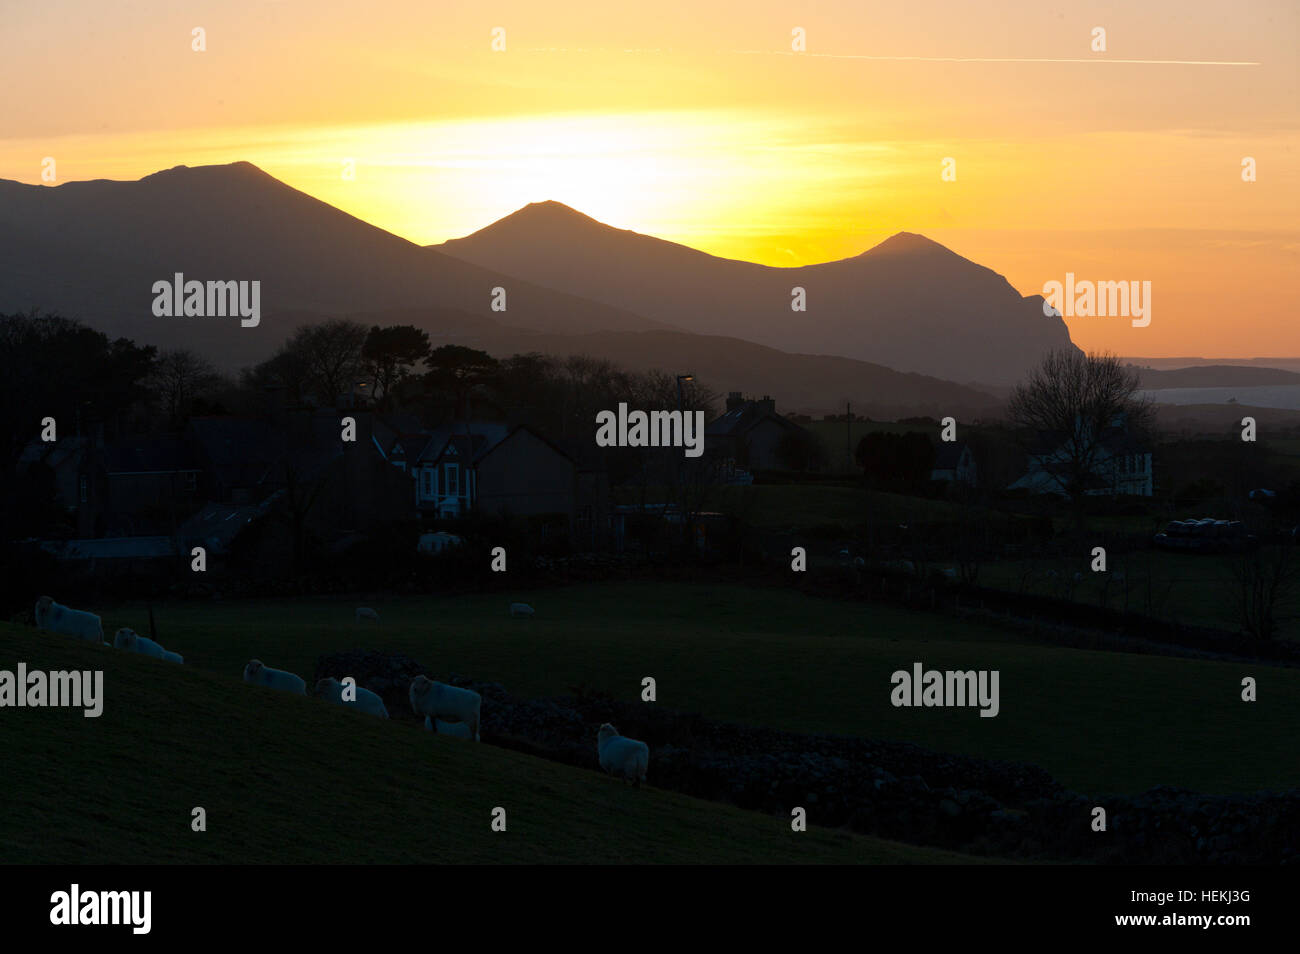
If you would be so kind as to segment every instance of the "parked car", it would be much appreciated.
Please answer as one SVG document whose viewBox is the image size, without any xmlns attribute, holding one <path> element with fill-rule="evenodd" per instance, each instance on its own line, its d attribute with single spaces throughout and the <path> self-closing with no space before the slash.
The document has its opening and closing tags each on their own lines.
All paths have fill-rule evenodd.
<svg viewBox="0 0 1300 954">
<path fill-rule="evenodd" d="M 1155 546 L 1168 550 L 1201 553 L 1239 551 L 1253 546 L 1257 541 L 1255 536 L 1246 532 L 1245 526 L 1241 521 L 1210 518 L 1171 521 L 1162 532 L 1156 534 L 1153 541 Z"/>
</svg>

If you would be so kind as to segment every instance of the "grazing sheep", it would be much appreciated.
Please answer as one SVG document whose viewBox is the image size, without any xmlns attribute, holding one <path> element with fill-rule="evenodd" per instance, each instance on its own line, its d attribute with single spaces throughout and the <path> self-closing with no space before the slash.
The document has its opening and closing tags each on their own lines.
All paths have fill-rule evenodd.
<svg viewBox="0 0 1300 954">
<path fill-rule="evenodd" d="M 36 603 L 35 612 L 36 627 L 49 632 L 73 636 L 91 641 L 105 642 L 101 619 L 97 615 L 84 611 L 75 610 L 62 605 L 47 596 L 41 596 Z"/>
<path fill-rule="evenodd" d="M 389 714 L 380 696 L 365 688 L 355 687 L 355 699 L 347 702 L 343 697 L 344 685 L 339 681 L 331 676 L 318 681 L 315 688 L 317 694 L 334 703 L 357 709 L 361 711 L 387 719 Z"/>
<path fill-rule="evenodd" d="M 253 659 L 246 665 L 243 677 L 245 682 L 296 693 L 306 696 L 306 684 L 302 678 L 292 673 L 267 667 L 259 660 Z"/>
<path fill-rule="evenodd" d="M 160 659 L 167 659 L 172 656 L 171 662 L 183 662 L 182 658 L 176 653 L 170 653 L 154 640 L 139 635 L 129 628 L 124 628 L 117 631 L 113 644 L 117 649 L 130 652 L 134 652 Z"/>
<path fill-rule="evenodd" d="M 513 602 L 510 607 L 510 615 L 513 617 L 532 617 L 535 613 L 535 609 L 528 604 L 519 602 Z"/>
<path fill-rule="evenodd" d="M 360 622 L 365 619 L 372 620 L 379 623 L 379 615 L 375 609 L 364 607 L 360 607 L 355 610 L 355 621 Z"/>
<path fill-rule="evenodd" d="M 608 773 L 621 776 L 632 781 L 637 788 L 645 779 L 649 757 L 648 746 L 643 742 L 620 736 L 611 724 L 605 723 L 599 727 L 597 745 L 599 762 L 602 768 Z"/>
<path fill-rule="evenodd" d="M 433 720 L 427 715 L 425 721 L 425 730 L 434 731 L 435 727 L 438 734 L 467 739 L 473 739 L 468 723 L 462 722 L 447 722 L 440 719 Z"/>
<path fill-rule="evenodd" d="M 481 702 L 481 696 L 473 691 L 443 684 L 419 675 L 412 682 L 409 693 L 412 708 L 416 715 L 423 714 L 427 716 L 465 723 L 474 740 L 478 742 Z"/>
</svg>

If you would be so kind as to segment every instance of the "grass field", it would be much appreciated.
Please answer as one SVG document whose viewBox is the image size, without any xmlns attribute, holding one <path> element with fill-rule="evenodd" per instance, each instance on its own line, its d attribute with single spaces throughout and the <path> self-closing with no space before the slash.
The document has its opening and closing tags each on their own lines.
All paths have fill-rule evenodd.
<svg viewBox="0 0 1300 954">
<path fill-rule="evenodd" d="M 155 607 L 161 642 L 183 653 L 188 665 L 237 679 L 249 657 L 311 677 L 320 653 L 361 647 L 408 653 L 441 676 L 454 672 L 499 682 L 516 695 L 557 696 L 582 683 L 635 702 L 644 676 L 656 677 L 659 704 L 741 723 L 914 742 L 936 750 L 1031 762 L 1042 766 L 1064 783 L 1084 793 L 1137 792 L 1160 783 L 1219 793 L 1300 786 L 1300 763 L 1293 756 L 1292 735 L 1300 720 L 1300 670 L 1095 651 L 1036 644 L 999 628 L 901 608 L 812 598 L 787 590 L 681 584 L 588 584 L 512 594 L 537 606 L 535 619 L 509 619 L 506 598 L 498 595 L 363 601 L 381 611 L 383 623 L 356 625 L 351 618 L 357 599 L 218 603 L 179 603 Z M 890 674 L 917 661 L 930 668 L 1000 670 L 1001 714 L 981 719 L 975 709 L 895 708 L 889 703 Z M 125 607 L 103 612 L 106 631 L 125 624 L 147 632 L 143 608 Z M 1238 701 L 1242 676 L 1258 678 L 1261 698 L 1253 705 Z"/>
<path fill-rule="evenodd" d="M 687 863 L 958 863 L 982 860 L 814 827 L 795 835 L 788 821 L 651 788 L 637 790 L 602 775 L 489 746 L 442 737 L 312 700 L 245 685 L 223 664 L 221 674 L 190 665 L 182 667 L 9 624 L 0 624 L 0 669 L 13 670 L 19 660 L 42 670 L 103 669 L 105 712 L 90 720 L 78 709 L 0 709 L 0 752 L 4 753 L 4 797 L 0 820 L 0 863 L 570 863 L 664 862 Z M 251 617 L 217 610 L 206 638 L 227 636 Z M 174 612 L 170 617 L 175 644 L 198 645 L 200 636 L 182 629 Z M 499 805 L 507 811 L 507 831 L 490 831 L 491 811 Z M 207 811 L 207 831 L 191 832 L 191 811 L 198 805 Z M 207 661 L 227 658 L 210 645 Z"/>
<path fill-rule="evenodd" d="M 730 485 L 714 488 L 704 506 L 703 510 L 743 516 L 752 526 L 765 530 L 796 529 L 837 525 L 848 531 L 866 524 L 879 525 L 913 522 L 954 520 L 963 515 L 958 506 L 947 501 L 869 490 L 855 485 L 811 484 L 758 484 L 746 486 Z M 641 500 L 638 494 L 626 490 L 615 502 L 633 504 Z M 650 503 L 662 500 L 661 493 L 648 494 Z"/>
<path fill-rule="evenodd" d="M 1151 549 L 1110 558 L 1108 570 L 1125 574 L 1127 584 L 1107 580 L 1107 574 L 1090 572 L 1090 555 L 1072 559 L 1006 560 L 988 564 L 980 568 L 980 583 L 1011 592 L 1026 592 L 1129 610 L 1185 624 L 1215 627 L 1236 633 L 1242 624 L 1233 607 L 1235 582 L 1229 564 L 1235 558 L 1222 554 L 1188 554 Z M 1281 608 L 1281 639 L 1300 639 L 1300 619 L 1294 615 L 1298 604 L 1294 600 Z M 1078 584 L 1071 583 L 1076 571 L 1084 577 Z M 1055 579 L 1046 576 L 1051 569 L 1057 572 Z"/>
</svg>

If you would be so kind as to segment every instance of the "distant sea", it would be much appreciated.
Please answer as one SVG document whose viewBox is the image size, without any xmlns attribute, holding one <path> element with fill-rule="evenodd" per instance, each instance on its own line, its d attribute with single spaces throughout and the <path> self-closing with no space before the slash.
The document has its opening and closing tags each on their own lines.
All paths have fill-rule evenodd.
<svg viewBox="0 0 1300 954">
<path fill-rule="evenodd" d="M 1300 385 L 1273 385 L 1269 386 L 1182 388 L 1146 390 L 1142 393 L 1158 403 L 1178 405 L 1203 404 L 1223 404 L 1234 403 L 1249 406 L 1300 410 Z"/>
</svg>

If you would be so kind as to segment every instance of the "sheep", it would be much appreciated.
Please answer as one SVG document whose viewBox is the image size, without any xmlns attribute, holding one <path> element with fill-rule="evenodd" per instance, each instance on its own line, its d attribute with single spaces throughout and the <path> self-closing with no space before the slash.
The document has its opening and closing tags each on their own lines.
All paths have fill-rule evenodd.
<svg viewBox="0 0 1300 954">
<path fill-rule="evenodd" d="M 73 636 L 90 641 L 104 642 L 104 634 L 100 617 L 91 613 L 72 609 L 55 602 L 51 597 L 42 595 L 38 600 L 35 609 L 35 620 L 38 628 L 54 633 Z"/>
<path fill-rule="evenodd" d="M 302 678 L 292 673 L 267 667 L 259 660 L 253 659 L 246 665 L 243 677 L 245 682 L 296 693 L 306 696 L 306 684 Z"/>
<path fill-rule="evenodd" d="M 344 685 L 332 676 L 318 681 L 315 688 L 316 694 L 334 703 L 355 708 L 361 711 L 387 719 L 389 715 L 381 697 L 372 691 L 359 687 L 355 687 L 355 699 L 348 701 L 343 698 Z"/>
<path fill-rule="evenodd" d="M 379 622 L 379 614 L 374 609 L 366 607 L 360 607 L 355 610 L 355 622 L 360 622 L 367 619 Z"/>
<path fill-rule="evenodd" d="M 170 653 L 154 640 L 140 636 L 127 627 L 117 631 L 113 645 L 120 650 L 138 653 L 160 659 L 169 659 L 174 662 L 183 662 L 182 657 L 175 653 Z"/>
<path fill-rule="evenodd" d="M 510 607 L 510 615 L 513 617 L 532 617 L 535 613 L 535 609 L 528 604 L 519 602 L 513 602 Z"/>
<path fill-rule="evenodd" d="M 464 722 L 447 722 L 440 719 L 433 720 L 430 716 L 425 715 L 425 730 L 434 731 L 436 726 L 436 733 L 466 739 L 473 738 L 468 724 Z"/>
<path fill-rule="evenodd" d="M 481 702 L 481 696 L 474 691 L 442 684 L 421 675 L 413 679 L 409 692 L 409 697 L 414 713 L 466 723 L 474 740 L 478 742 Z"/>
<path fill-rule="evenodd" d="M 164 650 L 162 658 L 166 661 L 172 662 L 178 664 L 183 664 L 184 660 L 182 654 Z"/>
<path fill-rule="evenodd" d="M 606 722 L 599 727 L 597 746 L 599 763 L 607 773 L 621 776 L 632 781 L 636 788 L 645 780 L 649 756 L 648 746 L 643 742 L 620 736 L 614 726 Z"/>
</svg>

